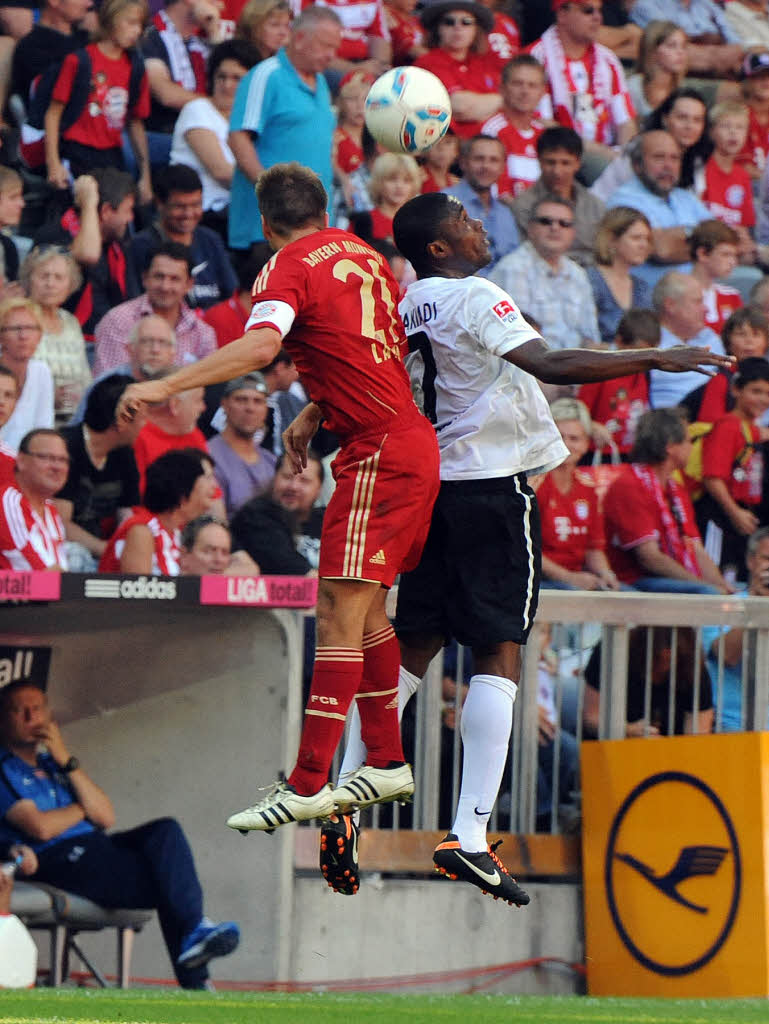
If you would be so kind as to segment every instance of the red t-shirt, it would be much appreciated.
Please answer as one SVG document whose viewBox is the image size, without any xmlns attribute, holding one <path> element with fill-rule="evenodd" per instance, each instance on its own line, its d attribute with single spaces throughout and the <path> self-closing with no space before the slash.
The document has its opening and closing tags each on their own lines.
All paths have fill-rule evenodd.
<svg viewBox="0 0 769 1024">
<path fill-rule="evenodd" d="M 258 275 L 253 288 L 254 307 L 248 327 L 272 326 L 283 336 L 283 343 L 295 363 L 309 396 L 323 411 L 327 427 L 343 439 L 384 430 L 396 418 L 418 415 L 402 359 L 406 344 L 404 329 L 397 310 L 399 287 L 384 257 L 351 233 L 329 227 L 286 245 L 270 260 Z"/>
<path fill-rule="evenodd" d="M 216 333 L 218 347 L 222 347 L 244 334 L 248 315 L 237 298 L 234 296 L 211 307 L 203 313 L 203 320 L 211 326 Z"/>
<path fill-rule="evenodd" d="M 10 485 L 0 494 L 0 569 L 20 571 L 43 570 L 56 567 L 66 570 L 68 566 L 65 550 L 66 534 L 64 524 L 53 502 L 45 501 L 42 517 L 34 510 L 26 496 L 17 487 Z"/>
<path fill-rule="evenodd" d="M 747 139 L 744 147 L 737 159 L 741 166 L 752 165 L 759 171 L 763 173 L 769 151 L 769 124 L 760 124 L 753 109 L 749 107 L 749 126 Z"/>
<path fill-rule="evenodd" d="M 537 491 L 537 501 L 540 512 L 542 536 L 542 554 L 570 571 L 580 571 L 584 568 L 586 551 L 591 550 L 605 550 L 606 544 L 602 514 L 599 508 L 594 483 L 576 471 L 570 492 L 563 494 L 555 485 L 552 472 L 547 474 Z"/>
<path fill-rule="evenodd" d="M 506 63 L 520 51 L 520 37 L 518 28 L 513 19 L 497 10 L 494 14 L 494 21 L 492 29 L 488 36 L 488 49 L 487 58 L 492 61 L 501 73 Z"/>
<path fill-rule="evenodd" d="M 372 231 L 372 238 L 376 240 L 382 240 L 393 241 L 393 218 L 389 217 L 384 214 L 377 208 L 373 208 L 370 212 Z"/>
<path fill-rule="evenodd" d="M 147 74 L 143 75 L 139 98 L 134 108 L 128 109 L 131 58 L 124 52 L 117 60 L 106 57 L 96 44 L 89 44 L 86 48 L 92 63 L 91 86 L 88 99 L 76 121 L 62 133 L 63 137 L 94 149 L 109 149 L 121 146 L 121 134 L 127 122 L 136 119 L 146 119 L 150 112 L 150 95 Z M 73 53 L 65 58 L 52 93 L 52 98 L 66 104 L 70 97 L 78 63 L 77 55 Z"/>
<path fill-rule="evenodd" d="M 632 551 L 645 541 L 656 540 L 664 553 L 668 554 L 665 543 L 666 532 L 662 516 L 653 494 L 642 485 L 633 471 L 632 465 L 624 467 L 607 491 L 603 507 L 608 548 L 607 552 L 611 566 L 620 581 L 631 585 L 645 574 Z M 688 494 L 682 484 L 670 479 L 666 491 L 668 506 L 676 509 L 677 530 L 684 545 L 690 546 L 692 540 L 699 538 L 694 512 Z"/>
<path fill-rule="evenodd" d="M 500 85 L 500 73 L 496 66 L 488 59 L 488 55 L 470 53 L 464 61 L 457 60 L 441 48 L 433 48 L 416 60 L 415 65 L 429 70 L 441 80 L 450 94 L 461 91 L 468 91 L 481 94 L 499 93 Z M 469 138 L 481 133 L 483 121 L 458 121 L 452 117 L 451 127 L 454 133 L 462 138 Z"/>
<path fill-rule="evenodd" d="M 738 290 L 730 286 L 715 283 L 709 288 L 703 290 L 703 299 L 705 306 L 705 322 L 712 330 L 719 334 L 731 314 L 737 309 L 741 308 L 743 304 L 742 298 Z"/>
<path fill-rule="evenodd" d="M 385 2 L 384 7 L 392 45 L 392 63 L 395 67 L 411 63 L 413 59 L 411 55 L 414 48 L 418 46 L 423 46 L 425 42 L 425 36 L 418 18 L 412 13 L 406 13 L 396 9 Z"/>
<path fill-rule="evenodd" d="M 187 448 L 195 448 L 208 453 L 205 435 L 196 427 L 188 433 L 179 435 L 170 435 L 151 422 L 147 422 L 139 433 L 133 448 L 137 466 L 140 476 L 140 489 L 143 494 L 147 467 L 159 457 L 169 451 Z"/>
<path fill-rule="evenodd" d="M 179 574 L 179 534 L 177 530 L 172 534 L 165 529 L 157 516 L 143 508 L 137 508 L 132 516 L 124 521 L 110 539 L 98 566 L 99 571 L 105 573 L 118 573 L 122 571 L 120 563 L 128 532 L 137 525 L 146 525 L 152 533 L 154 544 L 151 571 L 153 575 L 166 575 L 173 576 Z"/>
<path fill-rule="evenodd" d="M 423 178 L 421 188 L 421 194 L 432 193 L 441 191 L 445 186 L 438 184 L 430 172 L 423 170 Z M 460 179 L 456 176 L 449 174 L 449 186 L 457 183 Z"/>
<path fill-rule="evenodd" d="M 728 412 L 727 402 L 729 397 L 732 375 L 721 371 L 707 381 L 704 388 L 699 410 L 696 419 L 701 422 L 708 423 L 714 423 Z"/>
<path fill-rule="evenodd" d="M 337 127 L 334 132 L 332 145 L 335 165 L 343 172 L 349 173 L 360 167 L 364 160 L 363 147 L 341 127 Z"/>
<path fill-rule="evenodd" d="M 578 391 L 578 397 L 587 407 L 594 421 L 604 424 L 610 432 L 615 443 L 622 454 L 629 453 L 634 443 L 637 424 L 641 415 L 649 409 L 649 391 L 647 375 L 642 372 L 611 380 L 581 385 Z"/>
<path fill-rule="evenodd" d="M 540 167 L 536 150 L 536 143 L 545 128 L 539 120 L 533 119 L 529 128 L 522 131 L 515 127 L 502 110 L 484 123 L 481 130 L 482 134 L 498 138 L 504 145 L 507 153 L 505 170 L 497 182 L 499 195 L 509 194 L 516 196 L 540 178 Z"/>
<path fill-rule="evenodd" d="M 733 227 L 753 227 L 755 223 L 751 181 L 745 168 L 736 163 L 730 172 L 723 171 L 712 156 L 705 164 L 705 188 L 701 198 L 714 217 Z"/>
<path fill-rule="evenodd" d="M 758 426 L 742 419 L 737 412 L 730 412 L 715 422 L 711 431 L 704 437 L 702 450 L 703 476 L 723 479 L 732 498 L 743 505 L 755 506 L 761 502 L 764 462 L 762 453 L 754 447 L 747 449 L 746 433 L 755 445 L 761 440 Z"/>
<path fill-rule="evenodd" d="M 15 483 L 15 471 L 16 453 L 0 439 L 0 493 L 7 486 Z"/>
</svg>

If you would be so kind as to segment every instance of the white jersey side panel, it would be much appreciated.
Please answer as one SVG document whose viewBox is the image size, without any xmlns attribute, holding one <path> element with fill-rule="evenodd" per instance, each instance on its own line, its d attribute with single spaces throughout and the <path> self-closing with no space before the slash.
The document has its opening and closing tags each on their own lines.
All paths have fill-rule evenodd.
<svg viewBox="0 0 769 1024">
<path fill-rule="evenodd" d="M 480 277 L 453 279 L 434 277 L 411 283 L 399 306 L 409 341 L 409 354 L 405 361 L 417 403 L 434 424 L 441 454 L 441 480 L 478 479 L 550 471 L 568 455 L 536 378 L 501 358 L 516 347 L 540 336 L 525 320 L 509 295 L 492 282 Z"/>
</svg>

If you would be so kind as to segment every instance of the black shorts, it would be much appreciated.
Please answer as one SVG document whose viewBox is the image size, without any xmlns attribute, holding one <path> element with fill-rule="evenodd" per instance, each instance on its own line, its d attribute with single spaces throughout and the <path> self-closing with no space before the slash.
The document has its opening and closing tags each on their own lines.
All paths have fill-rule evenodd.
<svg viewBox="0 0 769 1024">
<path fill-rule="evenodd" d="M 525 644 L 536 612 L 541 570 L 541 539 L 539 513 L 536 498 L 523 473 L 510 477 L 465 481 L 443 481 L 434 509 L 429 534 L 419 566 L 400 578 L 395 626 L 396 633 L 406 639 L 409 633 L 437 634 L 456 639 L 460 644 L 484 649 L 506 641 Z"/>
</svg>

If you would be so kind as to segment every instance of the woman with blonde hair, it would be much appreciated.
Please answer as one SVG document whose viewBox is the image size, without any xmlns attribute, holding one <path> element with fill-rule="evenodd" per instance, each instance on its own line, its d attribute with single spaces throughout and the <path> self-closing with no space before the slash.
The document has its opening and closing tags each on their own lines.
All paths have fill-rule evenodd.
<svg viewBox="0 0 769 1024">
<path fill-rule="evenodd" d="M 287 0 L 250 0 L 243 8 L 237 21 L 234 38 L 245 40 L 256 48 L 262 60 L 274 55 L 289 39 L 291 16 L 291 7 Z"/>
<path fill-rule="evenodd" d="M 374 160 L 368 189 L 374 208 L 367 213 L 371 223 L 370 239 L 393 242 L 393 231 L 392 222 L 395 214 L 405 202 L 420 193 L 421 189 L 422 174 L 414 158 L 404 154 L 384 153 Z"/>
<path fill-rule="evenodd" d="M 641 36 L 638 58 L 634 74 L 628 79 L 628 88 L 639 118 L 645 118 L 663 102 L 681 83 L 686 74 L 688 60 L 686 33 L 672 21 L 655 20 L 648 23 Z"/>
<path fill-rule="evenodd" d="M 651 308 L 651 290 L 646 282 L 632 273 L 632 268 L 644 264 L 651 252 L 651 227 L 645 215 L 632 207 L 620 206 L 607 211 L 599 223 L 594 244 L 595 265 L 587 270 L 595 302 L 601 339 L 606 344 L 612 343 L 620 320 L 625 312 L 632 308 Z"/>
<path fill-rule="evenodd" d="M 20 270 L 20 282 L 26 293 L 41 310 L 43 333 L 36 353 L 37 357 L 49 367 L 54 381 L 54 403 L 56 424 L 60 425 L 68 421 L 92 379 L 82 330 L 76 318 L 62 307 L 68 297 L 80 287 L 82 280 L 80 268 L 69 251 L 58 246 L 44 245 L 34 247 L 25 259 Z"/>
<path fill-rule="evenodd" d="M 51 372 L 45 363 L 34 357 L 43 332 L 42 312 L 37 304 L 24 297 L 14 297 L 0 301 L 0 363 L 12 372 L 17 381 L 19 394 L 14 410 L 0 431 L 0 439 L 15 450 L 26 433 L 35 428 L 52 428 L 54 424 L 54 390 Z"/>
</svg>

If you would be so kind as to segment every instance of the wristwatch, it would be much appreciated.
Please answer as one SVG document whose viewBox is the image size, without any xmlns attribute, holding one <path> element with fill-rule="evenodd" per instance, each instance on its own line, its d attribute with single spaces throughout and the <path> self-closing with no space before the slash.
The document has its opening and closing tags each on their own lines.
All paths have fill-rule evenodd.
<svg viewBox="0 0 769 1024">
<path fill-rule="evenodd" d="M 65 764 L 60 766 L 60 771 L 66 774 L 69 774 L 75 771 L 81 766 L 78 758 L 74 756 L 70 756 L 70 757 Z"/>
</svg>

